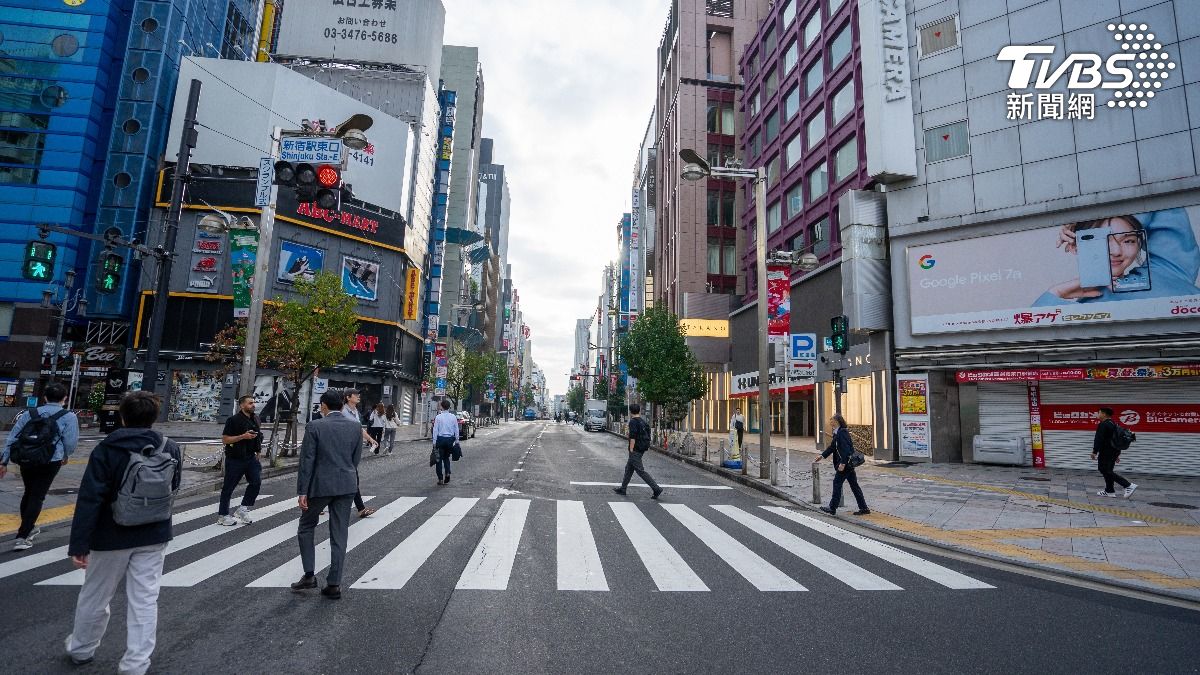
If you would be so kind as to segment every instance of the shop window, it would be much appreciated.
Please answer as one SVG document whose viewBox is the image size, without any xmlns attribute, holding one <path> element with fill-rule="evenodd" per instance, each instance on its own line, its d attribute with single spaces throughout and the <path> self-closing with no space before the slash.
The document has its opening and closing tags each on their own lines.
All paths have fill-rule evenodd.
<svg viewBox="0 0 1200 675">
<path fill-rule="evenodd" d="M 967 121 L 963 120 L 946 125 L 925 130 L 926 163 L 931 163 L 968 155 L 970 152 Z"/>
<path fill-rule="evenodd" d="M 958 25 L 957 16 L 951 16 L 919 28 L 919 57 L 922 58 L 958 47 Z"/>
<path fill-rule="evenodd" d="M 814 95 L 819 88 L 823 81 L 823 60 L 819 57 L 810 68 L 806 71 L 804 76 L 805 82 L 805 93 L 806 97 L 810 97 Z"/>
<path fill-rule="evenodd" d="M 829 54 L 831 69 L 836 67 L 839 64 L 850 54 L 852 43 L 852 35 L 850 26 L 846 24 L 830 43 Z"/>
<path fill-rule="evenodd" d="M 828 173 L 826 163 L 823 162 L 809 172 L 807 179 L 809 186 L 809 202 L 814 201 L 826 193 L 828 189 Z"/>
<path fill-rule="evenodd" d="M 853 78 L 851 78 L 840 88 L 833 94 L 831 107 L 832 117 L 832 121 L 835 125 L 839 122 L 854 109 L 855 101 L 855 87 Z"/>
<path fill-rule="evenodd" d="M 807 121 L 805 126 L 807 141 L 807 146 L 811 151 L 821 140 L 825 134 L 826 124 L 824 110 L 820 109 L 812 118 Z"/>
<path fill-rule="evenodd" d="M 858 149 L 856 136 L 838 148 L 835 154 L 834 163 L 834 182 L 837 183 L 854 174 L 858 167 Z"/>
</svg>

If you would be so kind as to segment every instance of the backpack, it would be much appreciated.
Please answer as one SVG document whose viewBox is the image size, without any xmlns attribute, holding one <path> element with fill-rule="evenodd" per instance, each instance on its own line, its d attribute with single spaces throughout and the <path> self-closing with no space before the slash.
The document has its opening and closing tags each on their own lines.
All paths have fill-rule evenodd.
<svg viewBox="0 0 1200 675">
<path fill-rule="evenodd" d="M 60 435 L 58 420 L 70 412 L 64 408 L 49 416 L 41 416 L 37 408 L 29 408 L 28 419 L 10 448 L 10 460 L 19 465 L 45 465 L 50 463 L 56 450 Z"/>
<path fill-rule="evenodd" d="M 174 480 L 179 469 L 177 460 L 165 448 L 168 439 L 164 435 L 162 441 L 156 449 L 153 445 L 147 445 L 140 452 L 130 453 L 129 461 L 121 480 L 116 498 L 112 505 L 113 520 L 120 526 L 135 526 L 170 520 L 175 495 Z"/>
<path fill-rule="evenodd" d="M 1136 434 L 1127 428 L 1117 425 L 1117 429 L 1111 437 L 1111 447 L 1118 452 L 1128 449 L 1132 443 L 1136 441 Z"/>
<path fill-rule="evenodd" d="M 744 425 L 741 419 L 734 421 L 734 429 L 739 432 L 744 430 Z"/>
</svg>

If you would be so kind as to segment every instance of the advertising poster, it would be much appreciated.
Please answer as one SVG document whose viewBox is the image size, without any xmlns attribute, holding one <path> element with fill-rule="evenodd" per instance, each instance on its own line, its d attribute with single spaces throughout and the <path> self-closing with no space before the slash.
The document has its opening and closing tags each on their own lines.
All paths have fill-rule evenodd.
<svg viewBox="0 0 1200 675">
<path fill-rule="evenodd" d="M 899 423 L 900 429 L 900 454 L 909 457 L 930 457 L 929 421 L 924 420 L 915 420 L 901 419 Z"/>
<path fill-rule="evenodd" d="M 1028 403 L 1030 420 L 1031 446 L 1032 461 L 1035 468 L 1045 468 L 1045 454 L 1043 430 L 1043 410 L 1040 398 L 1040 385 L 1031 382 L 1028 386 Z"/>
<path fill-rule="evenodd" d="M 1142 213 L 1120 215 L 1035 229 L 907 248 L 912 334 L 1029 329 L 1147 320 L 1170 320 L 1200 317 L 1200 205 Z"/>
<path fill-rule="evenodd" d="M 373 301 L 377 299 L 379 272 L 380 267 L 378 263 L 359 259 L 348 256 L 343 256 L 342 263 L 342 282 L 343 290 L 348 294 L 366 300 Z"/>
<path fill-rule="evenodd" d="M 926 458 L 931 458 L 931 436 L 928 397 L 928 374 L 900 374 L 896 375 L 900 456 Z"/>
<path fill-rule="evenodd" d="M 927 382 L 923 379 L 899 379 L 898 383 L 901 414 L 912 415 L 924 415 L 928 413 L 927 400 Z"/>
<path fill-rule="evenodd" d="M 174 371 L 171 385 L 172 389 L 168 414 L 169 421 L 205 422 L 218 421 L 222 381 L 215 371 Z"/>
<path fill-rule="evenodd" d="M 786 345 L 790 328 L 790 266 L 768 266 L 767 273 L 767 290 L 768 334 L 770 343 L 777 343 Z"/>
<path fill-rule="evenodd" d="M 312 247 L 286 240 L 282 240 L 280 246 L 280 252 L 277 275 L 277 280 L 286 283 L 293 283 L 297 280 L 311 281 L 323 268 L 324 251 L 318 248 Z"/>
<path fill-rule="evenodd" d="M 258 230 L 240 229 L 234 229 L 229 231 L 231 260 L 233 279 L 234 318 L 245 318 L 249 316 L 249 310 L 251 302 L 251 293 L 258 246 Z"/>
</svg>

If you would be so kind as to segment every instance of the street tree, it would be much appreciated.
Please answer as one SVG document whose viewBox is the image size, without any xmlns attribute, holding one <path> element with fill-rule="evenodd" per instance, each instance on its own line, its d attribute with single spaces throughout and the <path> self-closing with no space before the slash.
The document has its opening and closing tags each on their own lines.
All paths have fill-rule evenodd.
<svg viewBox="0 0 1200 675">
<path fill-rule="evenodd" d="M 311 281 L 299 279 L 294 283 L 299 299 L 277 299 L 264 304 L 257 364 L 258 369 L 279 371 L 292 388 L 292 401 L 298 401 L 301 387 L 323 368 L 332 366 L 342 361 L 350 351 L 359 323 L 355 312 L 357 300 L 344 292 L 339 275 L 327 272 L 318 272 Z M 238 319 L 217 333 L 207 356 L 207 361 L 222 363 L 221 374 L 237 370 L 244 352 L 247 320 Z M 296 452 L 296 404 L 286 414 L 286 428 L 283 447 L 285 452 Z M 277 414 L 272 434 L 274 440 L 280 419 Z"/>
<path fill-rule="evenodd" d="M 580 416 L 584 413 L 586 402 L 586 395 L 582 384 L 577 383 L 570 386 L 567 395 L 567 401 L 568 409 Z"/>
<path fill-rule="evenodd" d="M 658 408 L 668 421 L 676 422 L 686 417 L 690 402 L 707 394 L 707 384 L 701 367 L 687 346 L 677 316 L 660 304 L 645 311 L 619 342 L 619 353 L 627 365 L 630 375 L 637 378 L 639 394 Z"/>
</svg>

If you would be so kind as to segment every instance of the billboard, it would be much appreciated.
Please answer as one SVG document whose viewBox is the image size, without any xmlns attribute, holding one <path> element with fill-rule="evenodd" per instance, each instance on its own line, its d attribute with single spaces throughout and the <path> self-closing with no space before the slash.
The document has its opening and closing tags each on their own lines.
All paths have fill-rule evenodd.
<svg viewBox="0 0 1200 675">
<path fill-rule="evenodd" d="M 440 0 L 288 0 L 281 14 L 275 55 L 329 60 L 412 66 L 433 74 L 434 81 L 441 68 L 441 51 L 445 17 L 445 10 Z"/>
<path fill-rule="evenodd" d="M 769 265 L 767 271 L 768 342 L 786 344 L 790 330 L 790 267 Z"/>
<path fill-rule="evenodd" d="M 1048 227 L 906 248 L 912 334 L 920 334 L 1067 327 L 1128 321 L 1200 318 L 1200 247 L 1200 207 L 1193 206 L 1067 223 Z"/>
<path fill-rule="evenodd" d="M 280 246 L 280 254 L 277 273 L 277 280 L 286 283 L 293 283 L 298 279 L 310 281 L 323 269 L 324 253 L 321 249 L 282 239 Z"/>
<path fill-rule="evenodd" d="M 341 277 L 343 289 L 347 294 L 366 300 L 373 301 L 377 299 L 380 267 L 379 263 L 364 260 L 348 256 L 343 256 Z"/>
</svg>

